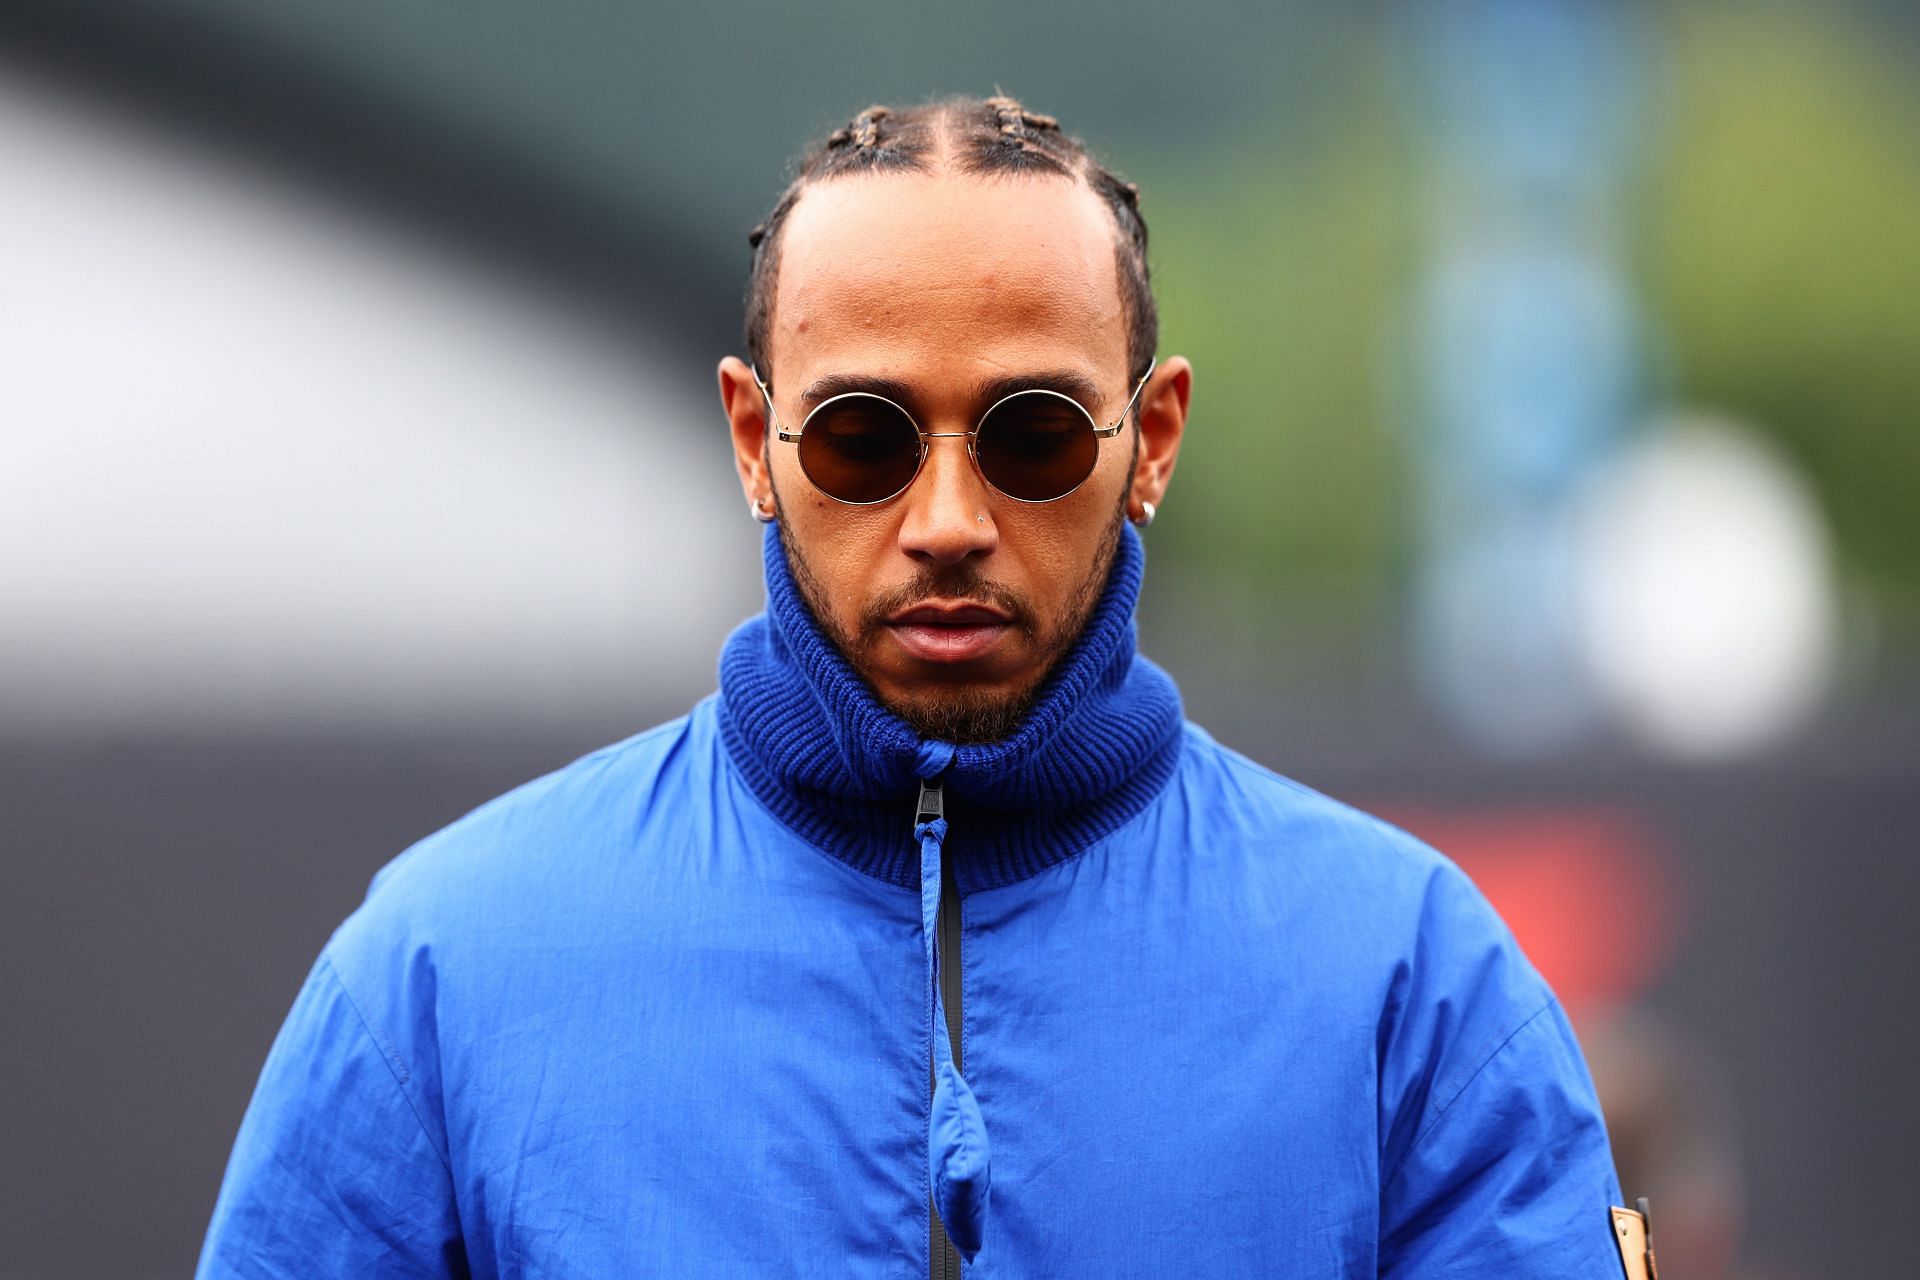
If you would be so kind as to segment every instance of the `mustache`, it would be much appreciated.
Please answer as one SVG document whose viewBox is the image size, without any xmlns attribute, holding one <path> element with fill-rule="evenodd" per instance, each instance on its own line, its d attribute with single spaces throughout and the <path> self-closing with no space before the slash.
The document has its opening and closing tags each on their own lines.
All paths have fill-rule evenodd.
<svg viewBox="0 0 1920 1280">
<path fill-rule="evenodd" d="M 1016 592 L 986 577 L 975 564 L 969 562 L 953 565 L 924 565 L 909 582 L 876 598 L 861 612 L 860 627 L 862 634 L 871 636 L 893 615 L 931 598 L 964 601 L 998 609 L 1011 619 L 1011 625 L 1030 636 L 1035 632 L 1035 614 L 1029 603 Z"/>
</svg>

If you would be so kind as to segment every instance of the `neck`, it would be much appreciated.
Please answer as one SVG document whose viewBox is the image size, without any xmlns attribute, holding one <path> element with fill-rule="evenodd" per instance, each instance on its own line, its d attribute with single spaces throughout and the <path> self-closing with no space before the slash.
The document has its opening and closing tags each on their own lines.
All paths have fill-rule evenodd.
<svg viewBox="0 0 1920 1280">
<path fill-rule="evenodd" d="M 1019 724 L 1000 742 L 958 745 L 942 778 L 951 812 L 951 860 L 962 893 L 1019 880 L 1074 855 L 1136 815 L 1167 781 L 1177 757 L 1181 717 L 1177 692 L 1163 672 L 1135 652 L 1134 609 L 1145 559 L 1138 535 L 1125 528 L 1105 588 L 1080 637 L 1049 676 Z M 910 837 L 922 736 L 882 704 L 822 632 L 794 583 L 775 530 L 769 527 L 764 542 L 768 610 L 737 629 L 722 651 L 720 729 L 729 754 L 755 796 L 802 838 L 867 873 L 911 889 L 918 884 L 917 848 Z"/>
</svg>

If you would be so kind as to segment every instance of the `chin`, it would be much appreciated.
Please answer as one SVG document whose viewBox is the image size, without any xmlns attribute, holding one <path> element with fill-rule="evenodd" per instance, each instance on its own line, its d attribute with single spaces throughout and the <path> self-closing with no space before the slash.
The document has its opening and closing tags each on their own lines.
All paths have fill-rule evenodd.
<svg viewBox="0 0 1920 1280">
<path fill-rule="evenodd" d="M 919 690 L 903 699 L 884 699 L 887 705 L 924 738 L 937 739 L 958 745 L 994 743 L 1008 738 L 1019 726 L 1033 702 L 1032 690 L 974 689 L 962 688 Z"/>
</svg>

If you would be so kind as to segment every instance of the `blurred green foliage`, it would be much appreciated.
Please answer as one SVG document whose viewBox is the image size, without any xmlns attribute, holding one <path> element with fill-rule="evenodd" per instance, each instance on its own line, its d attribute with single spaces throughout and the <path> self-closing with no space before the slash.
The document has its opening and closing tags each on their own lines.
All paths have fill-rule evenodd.
<svg viewBox="0 0 1920 1280">
<path fill-rule="evenodd" d="M 1914 76 L 1913 50 L 1848 17 L 1843 6 L 1720 5 L 1676 7 L 1666 23 L 1669 95 L 1640 209 L 1646 299 L 1673 361 L 1671 394 L 1683 402 L 1728 411 L 1770 437 L 1805 467 L 1834 526 L 1847 572 L 1870 587 L 1884 608 L 1910 612 L 1920 597 L 1920 80 Z"/>
<path fill-rule="evenodd" d="M 1403 450 L 1382 404 L 1382 348 L 1408 272 L 1406 212 L 1410 180 L 1399 149 L 1396 97 L 1389 69 L 1378 43 L 1356 42 L 1342 53 L 1311 130 L 1259 121 L 1222 145 L 1144 159 L 1135 165 L 1146 193 L 1165 354 L 1187 354 L 1196 366 L 1193 412 L 1167 519 L 1156 531 L 1156 543 L 1202 591 L 1246 597 L 1255 618 L 1307 593 L 1323 616 L 1358 624 L 1374 616 L 1385 598 L 1386 569 L 1394 554 Z"/>
<path fill-rule="evenodd" d="M 1843 572 L 1897 616 L 1920 594 L 1920 89 L 1912 54 L 1847 7 L 1673 4 L 1655 11 L 1651 100 L 1634 106 L 1643 131 L 1635 186 L 1620 193 L 1621 256 L 1636 277 L 1655 384 L 1645 389 L 1649 412 L 1668 404 L 1731 413 L 1802 464 L 1836 532 Z M 1315 608 L 1363 628 L 1380 624 L 1407 541 L 1406 406 L 1389 393 L 1398 365 L 1391 340 L 1422 266 L 1416 236 L 1422 175 L 1410 92 L 1383 27 L 1328 54 L 1335 67 L 1315 129 L 1253 127 L 1204 151 L 1124 157 L 1147 191 L 1166 353 L 1190 354 L 1198 370 L 1191 436 L 1156 544 L 1189 575 L 1246 595 L 1255 616 L 1293 613 L 1305 588 Z"/>
</svg>

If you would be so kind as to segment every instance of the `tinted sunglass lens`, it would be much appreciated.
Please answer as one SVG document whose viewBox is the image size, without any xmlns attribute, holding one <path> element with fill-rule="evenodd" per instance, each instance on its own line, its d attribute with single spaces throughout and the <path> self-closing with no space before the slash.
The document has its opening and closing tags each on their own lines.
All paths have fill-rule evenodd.
<svg viewBox="0 0 1920 1280">
<path fill-rule="evenodd" d="M 1091 472 L 1097 459 L 1098 442 L 1092 421 L 1078 402 L 1048 391 L 1030 391 L 1014 395 L 994 406 L 980 425 L 974 446 L 982 475 L 1001 492 L 1024 501 L 1045 501 L 1063 496 L 1079 486 Z"/>
<path fill-rule="evenodd" d="M 879 397 L 856 393 L 826 401 L 805 420 L 799 439 L 799 461 L 810 482 L 830 496 L 847 503 L 876 503 L 896 494 L 911 482 L 920 462 L 920 442 L 917 429 L 901 408 Z"/>
</svg>

